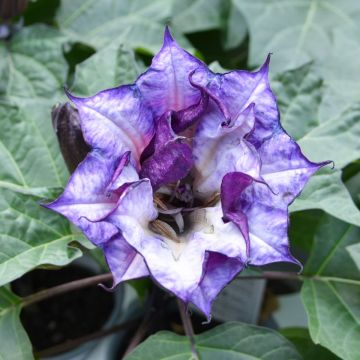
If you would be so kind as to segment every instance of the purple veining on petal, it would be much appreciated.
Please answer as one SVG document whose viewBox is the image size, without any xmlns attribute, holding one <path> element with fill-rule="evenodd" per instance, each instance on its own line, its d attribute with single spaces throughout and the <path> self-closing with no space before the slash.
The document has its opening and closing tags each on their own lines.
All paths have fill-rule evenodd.
<svg viewBox="0 0 360 360">
<path fill-rule="evenodd" d="M 142 256 L 132 247 L 126 241 L 119 233 L 101 246 L 105 256 L 106 261 L 113 276 L 113 284 L 112 289 L 118 284 L 123 281 L 144 277 L 149 275 L 149 272 Z"/>
<path fill-rule="evenodd" d="M 163 47 L 155 56 L 149 69 L 137 79 L 136 83 L 140 90 L 144 98 L 144 103 L 151 108 L 154 114 L 155 118 L 159 118 L 165 113 L 169 111 L 181 111 L 201 102 L 202 92 L 191 85 L 189 81 L 189 74 L 197 68 L 205 68 L 206 65 L 180 47 L 172 37 L 167 27 L 165 30 Z M 184 126 L 177 123 L 176 127 L 183 128 Z"/>
<path fill-rule="evenodd" d="M 114 189 L 114 185 L 116 184 L 117 180 L 122 172 L 123 172 L 125 167 L 129 164 L 131 151 L 126 151 L 121 157 L 118 165 L 117 168 L 116 168 L 111 180 L 106 189 L 107 192 L 112 191 L 119 187 L 115 187 L 115 189 Z M 127 179 L 130 181 L 133 179 Z"/>
<path fill-rule="evenodd" d="M 192 77 L 192 83 L 204 89 L 211 98 L 222 104 L 222 106 L 227 112 L 230 119 L 236 118 L 250 103 L 255 103 L 255 118 L 256 120 L 254 128 L 249 137 L 249 141 L 257 147 L 261 144 L 262 141 L 271 135 L 274 130 L 279 126 L 279 116 L 276 101 L 270 87 L 268 77 L 270 57 L 269 55 L 262 67 L 257 72 L 242 71 L 238 70 L 229 72 L 224 74 L 216 74 L 205 68 L 200 68 L 196 70 Z"/>
<path fill-rule="evenodd" d="M 209 319 L 212 302 L 224 286 L 232 280 L 247 264 L 262 265 L 279 261 L 287 261 L 299 264 L 290 253 L 288 237 L 288 206 L 299 194 L 312 174 L 327 163 L 314 164 L 305 158 L 296 142 L 288 136 L 281 126 L 275 97 L 270 88 L 268 77 L 270 56 L 258 72 L 234 71 L 224 74 L 214 74 L 200 61 L 181 48 L 165 28 L 163 47 L 153 60 L 150 69 L 140 76 L 135 83 L 103 91 L 89 98 L 80 98 L 67 94 L 77 107 L 85 140 L 93 150 L 78 167 L 70 179 L 63 193 L 57 200 L 45 206 L 64 215 L 82 230 L 91 241 L 102 249 L 114 278 L 113 287 L 121 281 L 150 275 L 158 284 L 188 303 L 193 302 Z M 177 233 L 166 221 L 170 214 L 174 216 L 178 227 Z"/>
<path fill-rule="evenodd" d="M 211 100 L 207 111 L 203 116 L 193 140 L 193 150 L 195 171 L 194 172 L 194 190 L 202 197 L 208 196 L 215 192 L 219 192 L 222 178 L 229 172 L 240 172 L 248 174 L 256 179 L 260 179 L 260 174 L 261 160 L 254 146 L 245 139 L 246 134 L 250 132 L 254 124 L 254 105 L 251 104 L 233 120 L 227 124 L 223 115 L 218 106 Z"/>
<path fill-rule="evenodd" d="M 195 104 L 192 105 L 187 108 L 173 113 L 172 120 L 172 127 L 177 134 L 182 132 L 194 124 L 205 111 L 208 105 L 209 98 L 206 93 L 202 92 L 199 101 Z"/>
<path fill-rule="evenodd" d="M 93 148 L 99 150 L 106 156 L 118 157 L 126 151 L 130 151 L 135 161 L 134 166 L 138 163 L 142 152 L 149 143 L 154 133 L 154 126 L 153 116 L 150 110 L 144 105 L 141 94 L 135 85 L 126 85 L 115 88 L 102 91 L 92 97 L 84 98 L 79 98 L 67 93 L 69 99 L 73 101 L 79 111 L 81 126 L 86 142 Z"/>
<path fill-rule="evenodd" d="M 223 215 L 223 219 L 225 223 L 230 221 L 237 225 L 243 236 L 245 240 L 246 244 L 246 249 L 248 258 L 250 254 L 250 249 L 249 228 L 248 224 L 247 217 L 244 213 L 241 207 L 240 198 L 241 195 L 244 190 L 253 183 L 253 178 L 250 176 L 243 173 L 237 172 L 228 173 L 223 177 L 221 185 L 221 200 Z"/>
<path fill-rule="evenodd" d="M 70 178 L 64 191 L 60 197 L 51 203 L 44 206 L 63 215 L 80 228 L 89 239 L 91 241 L 97 245 L 105 242 L 120 231 L 111 224 L 98 220 L 104 218 L 116 208 L 120 194 L 111 190 L 118 189 L 123 184 L 129 182 L 138 180 L 138 176 L 130 164 L 125 161 L 129 155 L 126 153 L 117 160 L 106 158 L 96 151 L 92 151 L 78 167 Z"/>
<path fill-rule="evenodd" d="M 171 112 L 168 112 L 161 117 L 157 124 L 156 133 L 150 144 L 146 149 L 142 158 L 145 158 L 141 165 L 140 177 L 145 178 L 149 178 L 155 191 L 162 185 L 175 182 L 185 177 L 193 166 L 192 153 L 190 146 L 183 139 L 179 137 L 172 131 L 171 124 Z"/>
<path fill-rule="evenodd" d="M 210 252 L 208 256 L 204 267 L 205 269 L 204 274 L 198 287 L 191 293 L 190 301 L 198 307 L 206 316 L 209 320 L 211 315 L 211 307 L 212 303 L 223 288 L 231 282 L 234 278 L 244 267 L 244 263 L 235 258 L 230 258 L 224 255 L 214 252 Z"/>
<path fill-rule="evenodd" d="M 156 123 L 155 128 L 155 132 L 153 137 L 150 142 L 141 155 L 140 161 L 142 163 L 152 156 L 155 152 L 168 143 L 168 142 L 179 138 L 175 133 L 172 128 L 172 114 L 169 110 L 159 118 Z"/>
<path fill-rule="evenodd" d="M 110 223 L 94 223 L 87 220 L 103 217 L 113 209 L 116 205 L 117 197 L 113 194 L 107 196 L 105 190 L 110 181 L 117 165 L 114 161 L 104 158 L 99 153 L 93 152 L 88 154 L 84 161 L 78 167 L 71 177 L 63 193 L 58 199 L 51 203 L 44 206 L 65 216 L 72 222 L 81 229 L 90 240 L 97 245 L 107 240 L 118 233 L 118 229 Z"/>
<path fill-rule="evenodd" d="M 149 230 L 149 223 L 155 219 L 157 215 L 152 203 L 152 191 L 149 181 L 144 179 L 138 186 L 131 188 L 123 194 L 118 207 L 106 220 L 110 222 L 119 228 L 124 239 L 143 256 L 152 277 L 162 286 L 187 302 L 191 301 L 192 296 L 203 276 L 204 270 L 203 266 L 207 251 L 221 253 L 242 263 L 246 258 L 246 249 L 244 241 L 239 241 L 240 234 L 236 226 L 231 223 L 224 224 L 221 218 L 221 207 L 201 209 L 188 220 L 193 223 L 193 230 L 187 233 L 179 236 L 179 243 Z M 218 241 L 220 236 L 224 236 L 223 241 Z M 222 283 L 220 278 L 217 283 Z"/>
<path fill-rule="evenodd" d="M 142 168 L 140 174 L 141 178 L 150 178 L 154 190 L 157 190 L 161 185 L 173 183 L 185 177 L 189 172 L 193 165 L 191 148 L 185 143 L 178 140 L 175 140 L 168 143 L 142 164 Z"/>
<path fill-rule="evenodd" d="M 250 252 L 251 264 L 256 265 L 263 265 L 271 262 L 282 261 L 288 261 L 293 262 L 301 266 L 290 254 L 288 236 L 288 207 L 300 193 L 311 176 L 320 168 L 330 162 L 315 164 L 305 158 L 296 142 L 280 129 L 274 135 L 274 136 L 263 142 L 259 150 L 262 162 L 261 174 L 268 187 L 258 183 L 254 183 L 242 193 L 241 198 L 242 208 L 248 219 L 251 248 Z"/>
</svg>

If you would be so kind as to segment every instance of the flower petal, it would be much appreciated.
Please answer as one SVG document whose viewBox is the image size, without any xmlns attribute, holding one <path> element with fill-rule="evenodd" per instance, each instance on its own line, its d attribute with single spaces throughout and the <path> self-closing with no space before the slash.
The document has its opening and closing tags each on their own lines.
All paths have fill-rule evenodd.
<svg viewBox="0 0 360 360">
<path fill-rule="evenodd" d="M 169 112 L 161 117 L 157 124 L 156 133 L 150 144 L 145 150 L 142 157 L 146 160 L 142 162 L 140 174 L 141 178 L 149 178 L 154 189 L 154 190 L 158 189 L 161 185 L 173 183 L 185 177 L 193 166 L 192 153 L 190 146 L 184 142 L 184 139 L 180 138 L 172 131 L 171 124 L 171 113 Z"/>
<path fill-rule="evenodd" d="M 65 190 L 59 198 L 53 202 L 44 206 L 63 215 L 80 228 L 89 239 L 89 240 L 98 245 L 105 242 L 118 233 L 118 229 L 113 225 L 104 221 L 96 222 L 94 220 L 103 218 L 115 208 L 117 203 L 118 197 L 115 193 L 109 191 L 109 184 L 113 184 L 119 187 L 123 182 L 138 180 L 136 171 L 128 169 L 123 172 L 118 171 L 118 178 L 114 180 L 113 175 L 120 166 L 124 166 L 123 156 L 117 161 L 103 157 L 99 152 L 93 151 L 87 155 L 85 159 L 71 176 Z"/>
<path fill-rule="evenodd" d="M 107 156 L 116 158 L 126 151 L 130 151 L 136 164 L 139 160 L 142 152 L 149 143 L 154 133 L 154 123 L 151 111 L 144 106 L 141 96 L 141 94 L 135 85 L 128 85 L 102 91 L 92 97 L 84 98 L 78 98 L 68 93 L 69 98 L 73 101 L 79 111 L 81 126 L 86 142 L 93 148 L 98 149 Z"/>
<path fill-rule="evenodd" d="M 201 61 L 191 55 L 179 46 L 172 37 L 167 27 L 165 30 L 163 47 L 160 51 L 153 59 L 151 66 L 148 71 L 141 75 L 136 82 L 144 98 L 144 102 L 152 109 L 156 118 L 158 118 L 168 111 L 177 111 L 185 109 L 201 101 L 201 91 L 191 85 L 189 81 L 189 74 L 197 68 L 206 66 Z"/>
<path fill-rule="evenodd" d="M 211 304 L 223 288 L 232 281 L 237 274 L 244 268 L 244 263 L 235 258 L 230 258 L 219 253 L 209 252 L 206 263 L 204 274 L 198 286 L 191 295 L 190 301 L 198 307 L 206 316 L 210 321 L 211 308 Z"/>
<path fill-rule="evenodd" d="M 244 137 L 252 129 L 254 122 L 254 107 L 252 103 L 229 124 L 225 122 L 225 118 L 223 114 L 215 103 L 211 102 L 208 110 L 203 116 L 198 126 L 193 142 L 194 165 L 196 170 L 194 174 L 194 190 L 198 192 L 200 197 L 205 197 L 209 196 L 215 192 L 219 192 L 222 179 L 228 172 L 240 172 L 245 173 L 257 179 L 259 178 L 261 162 L 256 150 L 252 144 L 247 141 Z"/>
<path fill-rule="evenodd" d="M 122 236 L 118 234 L 102 245 L 102 246 L 108 266 L 113 275 L 113 288 L 119 283 L 123 281 L 144 277 L 150 275 L 142 256 L 128 244 Z"/>
<path fill-rule="evenodd" d="M 199 100 L 197 103 L 177 112 L 173 112 L 172 121 L 172 127 L 177 134 L 182 132 L 194 124 L 199 118 L 206 110 L 207 106 L 208 106 L 209 98 L 207 94 L 201 91 L 201 95 Z"/>
<path fill-rule="evenodd" d="M 247 255 L 248 257 L 250 253 L 250 249 L 249 228 L 247 218 L 245 214 L 239 201 L 241 195 L 244 190 L 253 183 L 253 178 L 245 174 L 238 172 L 232 172 L 228 173 L 223 177 L 221 187 L 221 200 L 223 215 L 223 219 L 225 223 L 231 221 L 238 227 L 242 234 L 246 243 Z"/>
<path fill-rule="evenodd" d="M 198 256 L 199 249 L 195 247 L 188 254 L 177 259 L 162 236 L 152 233 L 148 227 L 149 222 L 156 219 L 157 213 L 153 205 L 152 193 L 152 189 L 149 181 L 145 179 L 140 181 L 137 185 L 130 188 L 124 194 L 121 198 L 118 209 L 107 219 L 114 224 L 120 229 L 123 236 L 128 243 L 142 255 L 153 278 L 162 286 L 179 296 L 187 299 L 189 292 L 193 291 L 200 279 L 202 274 L 202 258 Z M 190 268 L 187 260 L 191 259 L 192 266 Z"/>
<path fill-rule="evenodd" d="M 297 144 L 285 133 L 280 128 L 277 133 L 262 144 L 259 151 L 262 161 L 262 168 L 261 175 L 268 186 L 255 182 L 242 193 L 240 202 L 243 210 L 248 220 L 251 247 L 250 251 L 251 265 L 263 265 L 271 262 L 282 261 L 287 261 L 299 264 L 290 254 L 288 236 L 288 206 L 298 196 L 312 174 L 329 162 L 317 164 L 311 162 L 305 158 Z"/>
<path fill-rule="evenodd" d="M 254 72 L 244 71 L 232 71 L 225 74 L 213 74 L 210 70 L 203 68 L 198 68 L 194 73 L 191 79 L 193 84 L 200 87 L 215 101 L 221 106 L 223 112 L 230 120 L 237 118 L 240 113 L 244 111 L 251 103 L 255 103 L 255 116 L 256 120 L 254 128 L 248 140 L 257 147 L 261 144 L 262 140 L 270 136 L 279 125 L 279 115 L 275 97 L 271 90 L 268 77 L 270 57 L 269 55 L 265 62 L 259 71 Z"/>
<path fill-rule="evenodd" d="M 236 226 L 232 223 L 224 224 L 221 218 L 222 213 L 220 206 L 199 211 L 192 214 L 191 222 L 195 225 L 189 232 L 179 237 L 179 242 L 169 239 L 162 235 L 149 231 L 149 223 L 157 218 L 157 213 L 152 202 L 152 191 L 149 181 L 145 179 L 130 187 L 120 198 L 118 208 L 106 219 L 119 228 L 123 237 L 136 251 L 142 255 L 153 278 L 162 286 L 187 302 L 191 300 L 191 295 L 197 288 L 202 278 L 207 251 L 217 252 L 237 259 L 242 262 L 246 259 L 246 251 L 244 239 Z"/>
</svg>

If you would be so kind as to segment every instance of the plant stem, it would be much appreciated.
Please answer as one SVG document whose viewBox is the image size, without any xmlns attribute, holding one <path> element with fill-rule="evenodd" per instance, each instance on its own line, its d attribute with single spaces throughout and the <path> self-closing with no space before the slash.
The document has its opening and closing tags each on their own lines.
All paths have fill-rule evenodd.
<svg viewBox="0 0 360 360">
<path fill-rule="evenodd" d="M 30 295 L 23 298 L 22 305 L 25 307 L 52 297 L 59 295 L 82 288 L 113 280 L 111 273 L 107 273 L 77 280 L 63 284 L 47 289 L 41 291 Z M 241 276 L 237 278 L 241 280 L 262 279 L 272 279 L 276 280 L 285 279 L 299 280 L 301 281 L 307 278 L 316 280 L 318 278 L 315 276 L 311 276 L 299 275 L 293 272 L 265 271 L 259 275 Z"/>
<path fill-rule="evenodd" d="M 25 307 L 33 304 L 53 297 L 59 295 L 82 288 L 83 288 L 112 280 L 112 273 L 107 273 L 73 281 L 63 284 L 47 289 L 38 292 L 31 295 L 27 296 L 22 299 L 22 305 Z"/>
<path fill-rule="evenodd" d="M 131 339 L 124 353 L 123 357 L 124 357 L 132 352 L 141 342 L 145 337 L 149 329 L 149 326 L 151 321 L 151 317 L 147 314 L 144 318 L 140 325 Z"/>
<path fill-rule="evenodd" d="M 141 323 L 135 333 L 132 337 L 124 353 L 122 358 L 124 358 L 135 349 L 140 342 L 145 338 L 149 330 L 150 325 L 153 319 L 155 313 L 154 308 L 155 297 L 160 290 L 154 285 L 145 307 L 147 310 L 145 314 Z"/>
<path fill-rule="evenodd" d="M 258 279 L 279 280 L 286 279 L 293 280 L 304 280 L 304 278 L 313 278 L 309 276 L 299 275 L 298 273 L 292 272 L 269 271 L 268 271 L 265 271 L 258 275 L 241 276 L 241 275 L 236 279 L 243 280 L 254 280 Z"/>
<path fill-rule="evenodd" d="M 179 310 L 181 317 L 185 333 L 189 339 L 190 341 L 191 349 L 194 360 L 200 360 L 200 357 L 196 348 L 195 337 L 193 329 L 191 320 L 188 313 L 186 306 L 180 299 L 177 299 L 178 303 Z"/>
</svg>

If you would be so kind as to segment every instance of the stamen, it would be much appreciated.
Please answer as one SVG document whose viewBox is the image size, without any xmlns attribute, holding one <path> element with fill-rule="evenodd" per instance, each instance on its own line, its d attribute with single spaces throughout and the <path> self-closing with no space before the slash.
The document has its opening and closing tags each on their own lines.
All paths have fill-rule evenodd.
<svg viewBox="0 0 360 360">
<path fill-rule="evenodd" d="M 217 204 L 220 199 L 220 193 L 214 193 L 207 201 L 203 206 L 206 207 L 213 206 Z"/>
<path fill-rule="evenodd" d="M 180 243 L 180 239 L 178 238 L 176 233 L 171 226 L 164 222 L 158 219 L 155 220 L 149 223 L 149 229 L 154 232 L 167 238 L 177 243 Z"/>
<path fill-rule="evenodd" d="M 183 233 L 184 231 L 185 224 L 184 221 L 183 217 L 180 211 L 179 213 L 178 213 L 173 216 L 178 227 L 179 231 L 179 233 Z"/>
<path fill-rule="evenodd" d="M 168 209 L 167 205 L 163 202 L 157 193 L 156 193 L 153 200 L 156 205 L 163 210 L 168 210 Z"/>
</svg>

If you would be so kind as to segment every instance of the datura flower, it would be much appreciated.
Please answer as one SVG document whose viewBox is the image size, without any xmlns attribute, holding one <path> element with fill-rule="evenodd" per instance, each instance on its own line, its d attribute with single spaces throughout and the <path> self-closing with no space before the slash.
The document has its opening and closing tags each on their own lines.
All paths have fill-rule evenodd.
<svg viewBox="0 0 360 360">
<path fill-rule="evenodd" d="M 72 175 L 62 195 L 47 207 L 65 216 L 83 231 L 88 239 L 103 250 L 114 280 L 114 286 L 123 281 L 147 276 L 185 302 L 195 304 L 206 316 L 210 316 L 212 302 L 221 290 L 247 265 L 259 266 L 284 261 L 299 264 L 289 251 L 288 230 L 288 206 L 297 197 L 312 174 L 328 162 L 312 163 L 304 156 L 296 142 L 281 128 L 276 100 L 270 88 L 268 74 L 270 57 L 257 72 L 233 71 L 223 74 L 215 74 L 202 62 L 181 48 L 166 28 L 163 46 L 153 60 L 149 69 L 132 84 L 109 89 L 87 98 L 68 96 L 78 109 L 83 136 L 92 150 Z"/>
</svg>

